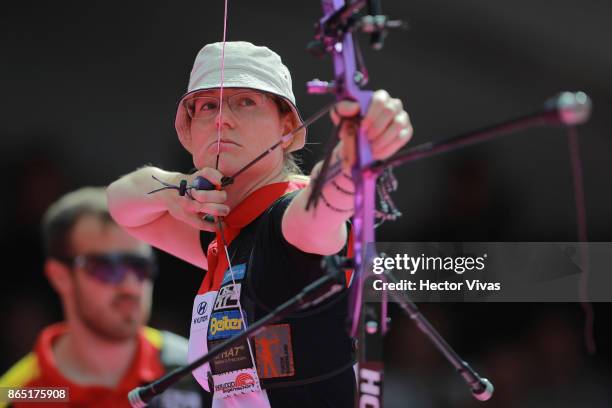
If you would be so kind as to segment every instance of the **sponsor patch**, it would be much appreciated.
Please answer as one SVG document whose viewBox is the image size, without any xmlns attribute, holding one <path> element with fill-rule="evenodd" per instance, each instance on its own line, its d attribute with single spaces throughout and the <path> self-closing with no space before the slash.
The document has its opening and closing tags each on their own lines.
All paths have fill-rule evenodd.
<svg viewBox="0 0 612 408">
<path fill-rule="evenodd" d="M 197 327 L 197 326 L 205 324 L 208 320 L 210 316 L 210 311 L 211 313 L 209 302 L 202 300 L 194 304 L 192 319 L 192 326 Z"/>
<path fill-rule="evenodd" d="M 257 375 L 253 369 L 249 369 L 236 372 L 228 373 L 215 376 L 214 399 L 231 397 L 233 395 L 243 394 L 261 390 L 257 379 Z"/>
<path fill-rule="evenodd" d="M 229 282 L 232 282 L 232 270 L 233 272 L 233 276 L 235 281 L 238 281 L 243 279 L 245 275 L 246 268 L 246 264 L 240 264 L 236 265 L 233 265 L 231 271 L 229 267 L 225 272 L 221 285 L 223 285 Z"/>
<path fill-rule="evenodd" d="M 268 325 L 262 333 L 254 337 L 257 370 L 260 378 L 274 378 L 292 376 L 295 374 L 290 328 L 289 324 Z"/>
<path fill-rule="evenodd" d="M 232 308 L 236 308 L 239 304 L 241 288 L 240 282 L 235 284 L 231 283 L 224 286 L 222 286 L 219 291 L 215 301 L 214 308 L 215 311 L 220 310 Z"/>
<path fill-rule="evenodd" d="M 192 310 L 192 321 L 190 331 L 188 350 L 188 357 L 187 361 L 190 363 L 200 358 L 208 352 L 207 341 L 209 322 L 213 304 L 217 294 L 216 290 L 205 294 L 197 295 L 194 300 Z M 197 368 L 192 372 L 197 381 L 205 390 L 209 390 L 208 381 L 208 375 L 210 372 L 210 364 L 207 363 Z"/>
<path fill-rule="evenodd" d="M 214 340 L 225 339 L 235 335 L 243 331 L 244 329 L 241 315 L 238 309 L 223 311 L 217 312 L 213 312 L 210 319 L 208 331 L 208 340 Z"/>
<path fill-rule="evenodd" d="M 227 373 L 227 372 L 239 370 L 252 367 L 252 364 L 246 340 L 234 346 L 228 348 L 212 359 L 211 364 L 211 369 L 213 374 Z M 223 341 L 214 341 L 209 343 L 210 349 Z"/>
</svg>

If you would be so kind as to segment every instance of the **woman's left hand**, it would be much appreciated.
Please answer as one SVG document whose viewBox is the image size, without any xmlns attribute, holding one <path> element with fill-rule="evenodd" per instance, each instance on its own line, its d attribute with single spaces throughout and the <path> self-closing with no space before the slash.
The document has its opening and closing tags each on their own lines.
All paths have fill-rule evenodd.
<svg viewBox="0 0 612 408">
<path fill-rule="evenodd" d="M 382 160 L 390 157 L 399 150 L 412 138 L 413 130 L 409 115 L 404 109 L 400 99 L 392 98 L 385 89 L 374 92 L 368 111 L 361 121 L 361 128 L 366 132 L 372 151 L 373 159 Z M 347 118 L 355 116 L 359 111 L 359 106 L 356 102 L 342 101 L 336 105 L 336 109 L 331 114 L 333 122 L 337 125 L 340 120 L 340 116 Z M 349 150 L 353 143 L 347 143 L 349 138 L 353 137 L 356 133 L 354 127 L 347 123 L 340 132 L 340 137 L 343 142 L 343 151 L 342 158 L 353 155 Z"/>
</svg>

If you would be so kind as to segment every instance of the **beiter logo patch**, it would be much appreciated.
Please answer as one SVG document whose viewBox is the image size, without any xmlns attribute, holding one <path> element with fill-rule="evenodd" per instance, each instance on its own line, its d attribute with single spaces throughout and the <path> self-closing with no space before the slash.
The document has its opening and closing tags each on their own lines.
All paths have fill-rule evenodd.
<svg viewBox="0 0 612 408">
<path fill-rule="evenodd" d="M 237 308 L 236 310 L 232 310 L 217 312 L 213 312 L 210 319 L 208 334 L 208 340 L 215 340 L 224 339 L 236 335 L 244 330 L 243 324 L 240 312 Z"/>
</svg>

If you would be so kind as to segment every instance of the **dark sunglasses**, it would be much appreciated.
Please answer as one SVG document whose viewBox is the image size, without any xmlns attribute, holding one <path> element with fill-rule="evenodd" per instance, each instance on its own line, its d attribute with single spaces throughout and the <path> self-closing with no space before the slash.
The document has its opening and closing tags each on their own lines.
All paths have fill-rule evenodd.
<svg viewBox="0 0 612 408">
<path fill-rule="evenodd" d="M 141 282 L 146 279 L 153 280 L 157 275 L 157 267 L 153 256 L 145 256 L 131 253 L 115 252 L 114 253 L 79 255 L 73 258 L 73 265 L 83 269 L 92 277 L 102 282 L 112 284 L 117 284 L 123 281 L 128 272 L 132 272 Z"/>
</svg>

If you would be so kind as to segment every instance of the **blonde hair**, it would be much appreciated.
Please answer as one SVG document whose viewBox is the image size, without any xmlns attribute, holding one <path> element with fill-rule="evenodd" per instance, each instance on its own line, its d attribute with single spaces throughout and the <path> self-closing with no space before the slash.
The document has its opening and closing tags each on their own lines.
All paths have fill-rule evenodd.
<svg viewBox="0 0 612 408">
<path fill-rule="evenodd" d="M 299 166 L 300 161 L 298 157 L 292 152 L 287 152 L 284 154 L 283 169 L 284 173 L 290 175 L 303 175 L 303 171 Z M 286 101 L 281 97 L 275 94 L 267 93 L 267 94 L 275 103 L 278 109 L 280 116 L 283 117 L 289 114 L 293 114 L 293 111 Z"/>
</svg>

